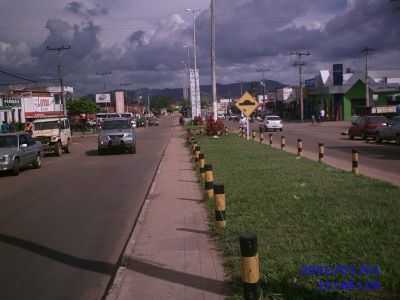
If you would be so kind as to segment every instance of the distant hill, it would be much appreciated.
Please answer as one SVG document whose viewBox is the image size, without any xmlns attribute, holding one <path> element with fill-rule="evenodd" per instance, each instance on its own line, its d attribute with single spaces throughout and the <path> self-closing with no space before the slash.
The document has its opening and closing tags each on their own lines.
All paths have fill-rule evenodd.
<svg viewBox="0 0 400 300">
<path fill-rule="evenodd" d="M 241 95 L 241 91 L 251 91 L 262 94 L 263 89 L 259 81 L 253 81 L 251 82 L 247 82 L 227 84 L 217 84 L 217 90 L 218 98 L 239 98 Z M 164 89 L 152 89 L 142 88 L 144 89 L 130 90 L 128 92 L 128 98 L 131 99 L 133 98 L 136 99 L 141 96 L 146 99 L 148 95 L 155 96 L 164 96 L 173 98 L 179 101 L 183 101 L 183 92 L 182 88 Z M 274 91 L 279 88 L 286 86 L 288 86 L 279 82 L 270 80 L 266 80 L 266 91 L 269 92 Z M 211 97 L 212 90 L 211 89 L 211 85 L 201 85 L 201 91 L 202 97 Z M 92 97 L 95 95 L 91 95 Z"/>
</svg>

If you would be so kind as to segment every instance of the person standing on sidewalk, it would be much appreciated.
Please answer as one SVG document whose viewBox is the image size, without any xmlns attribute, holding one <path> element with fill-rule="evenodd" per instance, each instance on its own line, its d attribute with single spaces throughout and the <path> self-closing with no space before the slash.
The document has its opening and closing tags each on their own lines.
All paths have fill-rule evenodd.
<svg viewBox="0 0 400 300">
<path fill-rule="evenodd" d="M 320 112 L 320 122 L 323 122 L 325 119 L 325 110 L 322 108 Z"/>
</svg>

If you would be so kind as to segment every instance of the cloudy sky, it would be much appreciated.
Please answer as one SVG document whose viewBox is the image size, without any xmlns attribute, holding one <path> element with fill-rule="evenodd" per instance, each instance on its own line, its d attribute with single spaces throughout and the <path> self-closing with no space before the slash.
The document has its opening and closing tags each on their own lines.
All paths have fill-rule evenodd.
<svg viewBox="0 0 400 300">
<path fill-rule="evenodd" d="M 0 69 L 37 79 L 55 78 L 56 74 L 57 54 L 46 51 L 46 46 L 71 45 L 71 50 L 65 51 L 62 57 L 67 83 L 74 85 L 79 94 L 100 91 L 103 86 L 103 78 L 95 74 L 101 72 L 112 72 L 107 79 L 107 88 L 118 88 L 121 84 L 130 83 L 132 88 L 149 87 L 182 87 L 183 75 L 183 61 L 187 56 L 184 44 L 192 44 L 192 18 L 185 13 L 185 8 L 197 8 L 202 9 L 198 18 L 198 58 L 202 84 L 209 84 L 209 0 L 8 0 L 2 0 L 0 4 Z M 377 50 L 370 60 L 372 69 L 400 69 L 400 9 L 400 5 L 387 0 L 217 0 L 217 46 L 218 82 L 225 83 L 260 79 L 257 69 L 264 66 L 271 69 L 266 78 L 294 84 L 297 79 L 296 69 L 292 65 L 295 59 L 288 55 L 291 51 L 305 49 L 311 52 L 312 56 L 306 58 L 307 64 L 306 70 L 307 76 L 311 76 L 320 69 L 326 69 L 333 63 L 343 63 L 358 70 L 362 67 L 361 49 L 367 45 Z M 1 75 L 0 85 L 13 80 Z"/>
</svg>

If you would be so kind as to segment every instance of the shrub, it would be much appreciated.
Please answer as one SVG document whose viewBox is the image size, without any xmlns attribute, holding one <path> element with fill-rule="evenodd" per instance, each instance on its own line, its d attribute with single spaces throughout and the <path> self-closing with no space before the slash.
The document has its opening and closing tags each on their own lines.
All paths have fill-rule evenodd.
<svg viewBox="0 0 400 300">
<path fill-rule="evenodd" d="M 223 122 L 221 119 L 217 119 L 215 122 L 211 116 L 207 121 L 207 135 L 210 136 L 218 135 L 222 135 L 225 127 Z"/>
</svg>

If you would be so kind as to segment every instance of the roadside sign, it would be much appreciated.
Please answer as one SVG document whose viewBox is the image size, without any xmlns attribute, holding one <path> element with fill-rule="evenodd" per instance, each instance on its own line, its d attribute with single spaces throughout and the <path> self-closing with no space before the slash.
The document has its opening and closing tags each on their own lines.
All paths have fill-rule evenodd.
<svg viewBox="0 0 400 300">
<path fill-rule="evenodd" d="M 109 94 L 96 94 L 96 103 L 111 103 L 111 95 Z"/>
<path fill-rule="evenodd" d="M 245 92 L 241 98 L 235 104 L 238 109 L 248 118 L 250 117 L 252 113 L 256 110 L 259 105 L 258 101 L 248 92 Z"/>
</svg>

